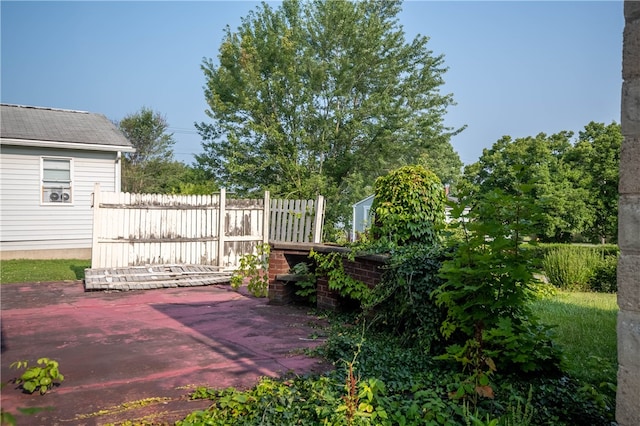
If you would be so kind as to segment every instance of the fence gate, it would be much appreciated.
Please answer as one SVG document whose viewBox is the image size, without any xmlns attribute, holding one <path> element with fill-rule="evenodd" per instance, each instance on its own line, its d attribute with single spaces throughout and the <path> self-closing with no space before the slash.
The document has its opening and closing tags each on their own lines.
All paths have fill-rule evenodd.
<svg viewBox="0 0 640 426">
<path fill-rule="evenodd" d="M 224 270 L 235 269 L 243 255 L 253 253 L 257 245 L 271 240 L 293 242 L 321 242 L 324 212 L 324 200 L 321 195 L 315 200 L 270 200 L 269 192 L 265 192 L 264 199 L 227 199 L 225 190 L 213 195 L 173 195 L 100 192 L 100 185 L 96 183 L 93 196 L 93 225 L 92 268 L 107 268 L 161 264 L 179 264 L 212 265 Z"/>
</svg>

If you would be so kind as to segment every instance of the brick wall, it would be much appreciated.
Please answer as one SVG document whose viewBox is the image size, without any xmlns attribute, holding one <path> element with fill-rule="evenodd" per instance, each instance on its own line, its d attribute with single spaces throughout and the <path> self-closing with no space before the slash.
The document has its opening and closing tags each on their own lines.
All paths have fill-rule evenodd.
<svg viewBox="0 0 640 426">
<path fill-rule="evenodd" d="M 322 253 L 338 252 L 347 253 L 348 249 L 341 247 L 313 244 L 271 243 L 269 263 L 269 301 L 273 304 L 283 304 L 290 303 L 293 297 L 294 284 L 277 279 L 277 275 L 289 273 L 290 268 L 300 262 L 309 261 L 308 256 L 311 250 Z M 345 273 L 355 279 L 364 282 L 371 288 L 379 283 L 382 275 L 381 266 L 386 262 L 386 257 L 378 255 L 358 256 L 354 261 L 344 259 L 344 265 Z M 340 297 L 338 293 L 329 289 L 327 277 L 319 277 L 316 282 L 317 308 L 335 310 L 347 306 L 350 302 Z"/>
<path fill-rule="evenodd" d="M 291 267 L 300 262 L 304 261 L 308 256 L 313 244 L 287 243 L 272 243 L 270 248 L 269 265 L 269 269 L 268 273 L 269 279 L 268 293 L 269 303 L 280 305 L 289 303 L 292 301 L 294 293 L 294 284 L 283 281 L 277 280 L 277 276 L 283 274 L 288 274 Z"/>
</svg>

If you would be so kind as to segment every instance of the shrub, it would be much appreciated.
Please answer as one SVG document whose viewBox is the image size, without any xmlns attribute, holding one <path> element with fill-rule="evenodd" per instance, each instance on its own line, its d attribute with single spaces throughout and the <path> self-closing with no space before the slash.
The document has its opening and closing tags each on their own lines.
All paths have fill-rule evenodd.
<svg viewBox="0 0 640 426">
<path fill-rule="evenodd" d="M 617 264 L 618 260 L 617 256 L 604 256 L 594 268 L 591 276 L 589 280 L 589 287 L 592 291 L 608 293 L 617 293 Z"/>
<path fill-rule="evenodd" d="M 375 196 L 372 206 L 374 215 L 371 231 L 374 240 L 383 240 L 391 244 L 402 245 L 410 243 L 435 244 L 440 241 L 440 233 L 444 229 L 445 219 L 445 204 L 446 198 L 443 185 L 438 177 L 432 172 L 421 166 L 405 166 L 391 172 L 387 175 L 378 178 L 375 183 Z"/>
<path fill-rule="evenodd" d="M 465 221 L 458 221 L 456 226 L 464 228 L 465 238 L 456 249 L 452 257 L 443 263 L 440 273 L 445 282 L 434 293 L 437 305 L 447 309 L 447 316 L 441 327 L 442 334 L 450 343 L 446 354 L 440 358 L 459 361 L 466 370 L 472 369 L 472 381 L 479 380 L 482 387 L 486 387 L 486 376 L 497 369 L 512 370 L 523 373 L 557 371 L 560 357 L 558 349 L 551 345 L 547 330 L 536 325 L 537 321 L 529 307 L 529 302 L 536 297 L 534 270 L 529 257 L 530 252 L 521 249 L 523 237 L 530 234 L 537 210 L 526 195 L 532 185 L 521 184 L 516 187 L 518 193 L 510 194 L 498 189 L 477 195 Z M 462 209 L 453 209 L 454 217 L 462 215 Z"/>
<path fill-rule="evenodd" d="M 545 255 L 542 262 L 543 270 L 549 281 L 554 285 L 562 289 L 568 290 L 585 291 L 589 289 L 589 282 L 591 279 L 594 271 L 594 267 L 601 262 L 601 257 L 598 252 L 590 248 L 579 247 L 579 246 L 566 245 L 552 250 Z"/>
<path fill-rule="evenodd" d="M 366 312 L 372 320 L 372 324 L 376 329 L 392 333 L 398 336 L 404 344 L 417 344 L 428 351 L 433 349 L 434 345 L 439 342 L 439 328 L 446 315 L 445 310 L 437 306 L 430 295 L 442 284 L 443 280 L 438 276 L 439 270 L 445 258 L 444 252 L 441 248 L 422 244 L 413 244 L 399 248 L 393 252 L 387 265 L 381 281 L 375 288 L 373 292 L 373 301 L 367 308 Z"/>
<path fill-rule="evenodd" d="M 536 267 L 541 270 L 543 269 L 542 264 L 544 257 L 550 252 L 557 249 L 563 249 L 569 245 L 565 243 L 539 243 L 534 245 L 528 244 L 523 245 L 522 248 L 530 253 Z M 617 256 L 619 253 L 619 247 L 614 244 L 609 244 L 593 245 L 583 244 L 579 245 L 575 244 L 571 246 L 577 250 L 594 251 L 594 250 L 604 257 L 613 256 Z"/>
</svg>

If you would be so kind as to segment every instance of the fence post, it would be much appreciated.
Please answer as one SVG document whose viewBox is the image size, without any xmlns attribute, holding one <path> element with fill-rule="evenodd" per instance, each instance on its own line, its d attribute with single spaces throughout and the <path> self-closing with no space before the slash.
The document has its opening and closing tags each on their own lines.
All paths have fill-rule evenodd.
<svg viewBox="0 0 640 426">
<path fill-rule="evenodd" d="M 94 183 L 94 190 L 92 198 L 93 215 L 92 240 L 91 263 L 91 268 L 96 268 L 100 267 L 99 262 L 99 258 L 98 237 L 101 232 L 101 225 L 99 209 L 100 207 L 100 183 Z"/>
<path fill-rule="evenodd" d="M 226 209 L 226 192 L 225 188 L 220 188 L 219 209 L 218 237 L 218 245 L 217 266 L 224 267 L 223 260 L 224 256 L 225 238 Z"/>
<path fill-rule="evenodd" d="M 264 194 L 263 227 L 263 244 L 269 244 L 270 220 L 270 192 L 266 190 Z"/>
<path fill-rule="evenodd" d="M 324 198 L 322 195 L 318 195 L 316 202 L 316 212 L 315 217 L 314 228 L 313 243 L 322 243 L 322 228 L 324 220 Z"/>
</svg>

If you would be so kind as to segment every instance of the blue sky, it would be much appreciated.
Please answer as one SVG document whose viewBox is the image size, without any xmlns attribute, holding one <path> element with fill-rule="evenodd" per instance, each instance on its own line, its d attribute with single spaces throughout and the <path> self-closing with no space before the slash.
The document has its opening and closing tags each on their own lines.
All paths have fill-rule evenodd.
<svg viewBox="0 0 640 426">
<path fill-rule="evenodd" d="M 451 141 L 465 164 L 476 162 L 483 151 L 504 135 L 521 137 L 567 130 L 578 132 L 590 121 L 609 123 L 620 120 L 620 106 L 623 16 L 623 0 L 568 2 L 406 1 L 399 18 L 410 41 L 417 33 L 430 37 L 429 47 L 436 55 L 444 54 L 447 70 L 443 92 L 453 93 L 457 105 L 450 108 L 445 121 L 452 127 L 469 126 Z M 200 67 L 203 58 L 216 58 L 225 26 L 237 29 L 242 17 L 258 6 L 258 2 L 238 1 L 162 2 L 39 2 L 2 0 L 1 5 L 1 102 L 80 110 L 102 113 L 112 120 L 119 120 L 145 105 L 165 115 L 177 142 L 174 148 L 177 160 L 192 163 L 193 155 L 202 152 L 201 141 L 192 123 L 207 120 L 203 86 L 205 82 Z"/>
</svg>

